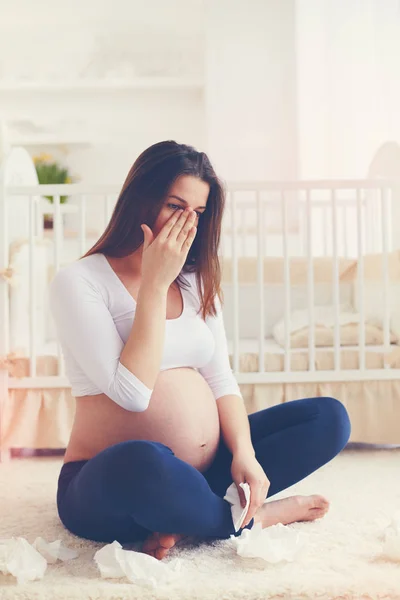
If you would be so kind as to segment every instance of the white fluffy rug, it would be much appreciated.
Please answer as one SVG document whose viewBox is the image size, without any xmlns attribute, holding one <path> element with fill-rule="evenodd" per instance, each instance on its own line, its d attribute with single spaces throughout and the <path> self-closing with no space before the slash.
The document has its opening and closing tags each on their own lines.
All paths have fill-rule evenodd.
<svg viewBox="0 0 400 600">
<path fill-rule="evenodd" d="M 92 557 L 102 545 L 77 538 L 65 530 L 58 519 L 55 502 L 56 484 L 61 464 L 61 458 L 40 458 L 16 459 L 7 464 L 0 464 L 0 538 L 23 536 L 31 543 L 40 535 L 47 541 L 62 539 L 66 546 L 79 550 L 79 558 L 68 562 L 49 565 L 43 579 L 20 586 L 13 577 L 0 575 L 0 599 L 49 600 L 152 599 L 251 600 L 279 598 L 300 600 L 304 598 L 377 599 L 400 599 L 400 562 L 391 562 L 380 557 L 382 547 L 381 536 L 390 519 L 400 508 L 400 450 L 345 450 L 340 456 L 304 481 L 290 489 L 290 493 L 322 493 L 331 500 L 331 511 L 319 522 L 292 525 L 308 534 L 309 540 L 301 557 L 294 562 L 271 565 L 260 560 L 242 558 L 236 554 L 229 540 L 174 549 L 170 556 L 181 558 L 184 565 L 179 580 L 155 590 L 141 587 L 123 580 L 103 580 Z"/>
</svg>

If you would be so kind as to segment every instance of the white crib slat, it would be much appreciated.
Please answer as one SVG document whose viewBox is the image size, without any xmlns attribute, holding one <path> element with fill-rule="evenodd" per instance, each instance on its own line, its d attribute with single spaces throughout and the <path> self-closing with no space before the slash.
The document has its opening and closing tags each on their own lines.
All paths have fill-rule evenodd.
<svg viewBox="0 0 400 600">
<path fill-rule="evenodd" d="M 53 232 L 54 240 L 54 260 L 55 272 L 59 271 L 60 265 L 61 255 L 62 233 L 61 211 L 60 204 L 60 195 L 53 196 L 54 212 L 54 228 Z"/>
<path fill-rule="evenodd" d="M 332 236 L 333 258 L 333 285 L 334 307 L 335 320 L 334 325 L 334 366 L 335 370 L 340 370 L 340 331 L 339 327 L 340 313 L 340 302 L 339 287 L 340 283 L 339 276 L 338 238 L 337 198 L 336 195 L 336 190 L 332 190 L 331 194 L 332 212 Z"/>
<path fill-rule="evenodd" d="M 342 216 L 343 220 L 342 224 L 343 230 L 343 254 L 346 259 L 349 255 L 348 246 L 348 242 L 347 221 L 347 207 L 345 203 L 342 208 Z"/>
<path fill-rule="evenodd" d="M 84 255 L 86 251 L 86 196 L 82 195 L 80 199 L 80 221 L 79 228 L 80 250 L 80 255 Z"/>
<path fill-rule="evenodd" d="M 35 264 L 35 198 L 31 196 L 29 198 L 29 277 L 29 367 L 30 377 L 36 377 L 36 364 L 37 360 L 36 355 L 36 291 Z"/>
<path fill-rule="evenodd" d="M 323 247 L 323 256 L 328 256 L 329 250 L 329 234 L 330 234 L 328 222 L 328 207 L 324 205 L 322 207 L 323 235 L 323 241 L 322 239 Z"/>
<path fill-rule="evenodd" d="M 61 253 L 63 234 L 61 209 L 60 200 L 60 195 L 58 194 L 53 196 L 54 212 L 54 267 L 56 273 L 60 269 L 61 263 Z M 59 343 L 57 343 L 58 370 L 58 374 L 61 375 L 63 371 L 64 367 L 61 347 Z"/>
<path fill-rule="evenodd" d="M 388 252 L 389 245 L 388 232 L 388 191 L 386 187 L 381 187 L 381 213 L 382 235 L 382 248 L 383 270 L 383 295 L 384 317 L 384 345 L 385 353 L 390 352 L 390 325 L 391 315 L 389 287 L 389 275 Z M 388 365 L 385 364 L 386 369 Z"/>
<path fill-rule="evenodd" d="M 268 209 L 271 204 L 269 200 L 268 201 L 268 194 L 263 204 L 264 211 L 263 226 L 265 232 L 269 231 L 268 230 L 269 224 L 269 220 L 268 215 L 275 214 L 276 212 L 276 201 L 273 205 L 272 209 Z M 268 256 L 269 245 L 268 240 L 268 236 L 269 235 L 265 234 L 263 244 L 263 252 L 264 258 Z"/>
<path fill-rule="evenodd" d="M 37 196 L 35 197 L 34 198 L 35 210 L 36 230 L 35 234 L 36 232 L 37 239 L 43 239 L 44 233 L 44 222 L 43 215 L 40 209 L 41 197 Z"/>
<path fill-rule="evenodd" d="M 240 210 L 240 220 L 241 242 L 241 256 L 245 256 L 246 242 L 246 211 L 244 207 L 243 206 Z"/>
<path fill-rule="evenodd" d="M 357 237 L 358 273 L 358 300 L 360 317 L 359 332 L 359 370 L 364 371 L 366 367 L 365 327 L 365 314 L 364 291 L 364 260 L 363 237 L 363 218 L 361 196 L 361 190 L 357 188 Z"/>
<path fill-rule="evenodd" d="M 393 213 L 392 209 L 393 201 L 393 188 L 388 186 L 387 191 L 387 201 L 386 206 L 387 222 L 386 220 L 387 225 L 386 229 L 387 237 L 386 235 L 387 241 L 388 253 L 393 252 L 393 230 L 392 226 L 393 220 Z"/>
<path fill-rule="evenodd" d="M 10 352 L 10 348 L 9 297 L 9 287 L 6 281 L 2 280 L 0 275 L 0 357 L 4 357 Z M 8 231 L 9 223 L 7 199 L 4 183 L 0 176 L 0 271 L 7 269 L 9 264 L 9 239 Z"/>
<path fill-rule="evenodd" d="M 307 217 L 306 210 L 307 208 L 305 204 L 301 195 L 301 191 L 299 191 L 298 203 L 298 207 L 299 213 L 298 211 L 299 227 L 300 237 L 301 251 L 301 255 L 305 258 L 307 258 L 307 234 L 306 230 L 307 226 Z"/>
<path fill-rule="evenodd" d="M 288 245 L 288 215 L 287 198 L 284 190 L 281 190 L 281 206 L 282 214 L 283 236 L 284 277 L 284 294 L 285 298 L 284 303 L 285 339 L 284 370 L 288 373 L 291 369 L 291 347 L 290 343 L 291 335 L 291 328 L 290 307 L 291 309 L 290 294 L 291 287 L 290 284 L 290 269 Z"/>
<path fill-rule="evenodd" d="M 367 190 L 364 192 L 363 203 L 363 212 L 365 220 L 364 230 L 365 228 L 364 249 L 365 254 L 377 252 L 378 253 L 382 251 L 381 247 L 381 231 L 379 223 L 380 204 L 379 199 L 379 190 Z M 374 230 L 378 228 L 378 232 Z"/>
<path fill-rule="evenodd" d="M 9 318 L 9 290 L 8 283 L 0 276 L 0 359 L 6 357 L 10 351 Z M 1 172 L 0 175 L 0 271 L 7 269 L 9 264 L 9 249 L 8 230 L 9 226 L 6 191 Z M 3 427 L 3 403 L 7 403 L 9 388 L 9 379 L 7 367 L 2 368 L 0 365 L 0 438 Z M 0 444 L 0 463 L 9 461 L 11 457 L 10 450 Z"/>
<path fill-rule="evenodd" d="M 310 194 L 310 190 L 306 189 L 306 210 L 307 244 L 308 285 L 307 290 L 309 323 L 309 371 L 315 371 L 315 333 L 314 310 L 314 280 L 313 257 L 313 240 L 312 217 L 312 207 Z"/>
<path fill-rule="evenodd" d="M 232 190 L 230 194 L 231 220 L 231 232 L 232 254 L 232 274 L 233 296 L 233 312 L 234 316 L 233 331 L 233 368 L 234 372 L 239 372 L 239 293 L 238 270 L 237 242 L 236 219 L 236 201 L 235 194 Z"/>
<path fill-rule="evenodd" d="M 58 344 L 57 348 L 58 368 L 58 376 L 63 377 L 65 377 L 65 365 L 64 358 L 62 354 L 62 350 L 60 344 Z"/>
<path fill-rule="evenodd" d="M 263 226 L 264 220 L 264 212 L 260 192 L 256 191 L 257 211 L 257 221 L 258 225 L 257 234 L 257 261 L 258 275 L 257 279 L 259 302 L 259 322 L 258 326 L 259 332 L 259 372 L 265 372 L 265 357 L 264 332 L 265 328 L 264 317 L 265 312 L 264 285 L 264 250 L 263 246 L 264 230 Z"/>
</svg>

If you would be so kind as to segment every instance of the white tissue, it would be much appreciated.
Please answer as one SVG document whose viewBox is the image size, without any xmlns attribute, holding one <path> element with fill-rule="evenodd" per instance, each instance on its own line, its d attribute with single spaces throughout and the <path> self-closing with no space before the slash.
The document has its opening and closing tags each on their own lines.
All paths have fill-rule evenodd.
<svg viewBox="0 0 400 600">
<path fill-rule="evenodd" d="M 305 535 L 298 532 L 292 528 L 280 524 L 262 529 L 261 523 L 257 523 L 250 529 L 244 529 L 240 536 L 230 536 L 231 541 L 236 548 L 238 554 L 244 557 L 259 558 L 271 563 L 276 563 L 282 561 L 293 561 L 303 547 L 306 539 Z M 240 499 L 236 484 L 234 482 L 227 490 L 224 499 L 228 501 L 231 505 L 232 518 L 236 532 L 239 530 L 246 516 L 250 502 L 251 491 L 248 483 L 239 483 L 244 492 L 246 500 L 246 505 L 243 509 L 240 503 Z M 265 500 L 264 504 L 269 501 Z"/>
<path fill-rule="evenodd" d="M 241 507 L 240 499 L 236 484 L 232 483 L 230 487 L 227 490 L 224 499 L 228 501 L 231 505 L 231 510 L 234 527 L 236 532 L 240 529 L 242 525 L 248 510 L 250 503 L 250 488 L 249 484 L 245 483 L 239 483 L 240 487 L 243 489 L 245 496 L 246 500 L 246 504 L 244 508 Z"/>
<path fill-rule="evenodd" d="M 58 559 L 64 562 L 78 557 L 78 553 L 76 551 L 63 546 L 61 540 L 57 540 L 48 544 L 42 537 L 37 537 L 32 546 L 47 560 L 47 563 L 52 564 L 57 562 Z"/>
<path fill-rule="evenodd" d="M 236 546 L 237 552 L 241 557 L 256 558 L 261 558 L 267 562 L 275 564 L 282 561 L 286 561 L 290 562 L 294 560 L 302 549 L 306 540 L 306 536 L 289 527 L 279 524 L 262 529 L 262 525 L 258 522 L 253 526 L 251 530 L 245 529 L 239 537 L 231 536 L 232 543 Z"/>
<path fill-rule="evenodd" d="M 34 580 L 43 578 L 48 563 L 54 563 L 59 559 L 64 561 L 74 558 L 78 555 L 75 551 L 69 549 L 61 546 L 61 541 L 59 540 L 48 544 L 43 538 L 37 538 L 32 546 L 26 539 L 21 537 L 0 540 L 0 572 L 6 575 L 10 574 L 17 578 L 18 585 Z"/>
<path fill-rule="evenodd" d="M 181 570 L 181 561 L 176 559 L 166 564 L 149 555 L 131 550 L 124 550 L 119 542 L 115 541 L 105 546 L 95 553 L 94 559 L 98 567 L 103 578 L 119 578 L 126 577 L 133 583 L 155 587 L 170 581 L 176 579 Z"/>
<path fill-rule="evenodd" d="M 36 549 L 23 538 L 19 537 L 6 540 L 0 540 L 0 571 L 5 575 L 10 574 L 17 578 L 18 584 L 23 584 L 29 581 L 43 578 L 45 572 L 47 567 L 47 561 Z"/>
<path fill-rule="evenodd" d="M 391 560 L 400 561 L 400 513 L 397 513 L 392 520 L 390 525 L 385 529 L 384 536 L 383 555 Z"/>
</svg>

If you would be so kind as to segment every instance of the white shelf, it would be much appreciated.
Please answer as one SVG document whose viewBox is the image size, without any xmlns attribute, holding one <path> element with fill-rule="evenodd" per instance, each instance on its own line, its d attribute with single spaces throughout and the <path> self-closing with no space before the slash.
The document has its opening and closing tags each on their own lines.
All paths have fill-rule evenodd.
<svg viewBox="0 0 400 600">
<path fill-rule="evenodd" d="M 10 140 L 9 141 L 10 145 L 15 147 L 20 146 L 24 147 L 39 146 L 67 146 L 88 147 L 92 144 L 87 140 L 81 140 L 74 138 L 66 138 L 60 137 L 60 138 L 41 136 L 37 138 L 32 137 L 28 138 L 10 136 Z"/>
<path fill-rule="evenodd" d="M 0 82 L 0 92 L 64 92 L 62 93 L 86 91 L 92 92 L 97 91 L 127 91 L 150 90 L 202 90 L 204 86 L 204 81 L 200 78 L 144 77 L 128 81 L 109 80 L 87 81 L 83 80 L 58 82 Z"/>
</svg>

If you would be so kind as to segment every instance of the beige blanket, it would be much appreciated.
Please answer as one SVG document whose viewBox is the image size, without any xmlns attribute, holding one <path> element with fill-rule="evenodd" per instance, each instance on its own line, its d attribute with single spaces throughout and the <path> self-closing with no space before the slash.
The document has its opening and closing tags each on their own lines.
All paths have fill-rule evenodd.
<svg viewBox="0 0 400 600">
<path fill-rule="evenodd" d="M 285 262 L 283 257 L 265 257 L 263 268 L 264 281 L 267 284 L 283 284 L 285 280 Z M 309 266 L 307 257 L 290 257 L 289 264 L 289 277 L 290 285 L 303 285 L 307 283 Z M 333 257 L 313 257 L 312 262 L 314 279 L 314 283 L 328 283 L 333 281 Z M 363 265 L 364 279 L 368 281 L 383 281 L 383 254 L 372 254 L 364 256 Z M 237 265 L 239 282 L 243 284 L 257 282 L 258 265 L 256 257 L 239 257 Z M 340 282 L 353 282 L 357 280 L 359 266 L 358 259 L 338 257 L 338 272 Z M 388 264 L 389 280 L 395 282 L 400 282 L 400 249 L 388 254 L 387 260 Z M 225 258 L 221 259 L 223 282 L 232 284 L 233 276 L 233 266 L 232 259 Z"/>
</svg>

